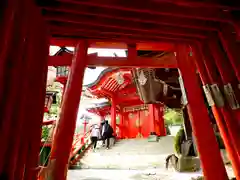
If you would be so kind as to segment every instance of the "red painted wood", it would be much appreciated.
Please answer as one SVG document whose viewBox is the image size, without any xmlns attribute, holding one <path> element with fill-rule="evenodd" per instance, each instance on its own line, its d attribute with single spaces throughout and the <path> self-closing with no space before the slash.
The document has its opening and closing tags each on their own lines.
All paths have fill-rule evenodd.
<svg viewBox="0 0 240 180">
<path fill-rule="evenodd" d="M 157 104 L 154 109 L 154 114 L 155 120 L 154 121 L 155 127 L 155 131 L 158 136 L 160 136 L 161 132 L 160 125 L 160 114 L 159 109 Z"/>
<path fill-rule="evenodd" d="M 156 133 L 155 130 L 155 121 L 154 123 L 155 119 L 155 104 L 150 104 L 148 105 L 149 115 L 149 119 L 150 129 L 150 133 Z"/>
<path fill-rule="evenodd" d="M 116 131 L 116 104 L 117 106 L 116 102 L 117 103 L 115 99 L 113 97 L 111 100 L 111 125 L 113 129 L 115 135 Z"/>
<path fill-rule="evenodd" d="M 81 5 L 66 3 L 62 3 L 57 7 L 45 7 L 43 8 L 47 10 L 52 12 L 50 14 L 59 13 L 55 10 L 63 12 L 77 15 L 82 16 L 87 15 L 91 17 L 97 16 L 99 18 L 113 19 L 122 20 L 133 22 L 137 22 L 153 24 L 166 25 L 170 25 L 178 27 L 183 27 L 194 28 L 198 29 L 211 30 L 215 29 L 215 25 L 217 25 L 217 23 L 213 22 L 210 23 L 205 21 L 199 20 L 195 20 L 179 17 L 173 17 L 166 15 L 161 15 L 145 14 L 138 12 L 132 12 L 124 11 L 124 13 L 120 10 L 113 9 L 107 8 L 95 8 L 93 12 L 90 7 L 85 5 Z"/>
<path fill-rule="evenodd" d="M 85 66 L 84 59 L 86 59 L 87 53 L 87 44 L 85 41 L 81 41 L 76 49 L 76 53 L 74 57 L 68 84 L 64 98 L 58 126 L 54 139 L 52 147 L 51 156 L 51 161 L 55 160 L 54 169 L 52 176 L 54 180 L 65 180 L 68 166 L 68 160 L 72 145 L 73 138 L 76 122 L 77 115 L 80 99 L 82 87 L 82 83 L 83 79 Z"/>
<path fill-rule="evenodd" d="M 221 40 L 223 46 L 227 54 L 228 58 L 229 59 L 233 69 L 239 82 L 240 82 L 240 67 L 239 56 L 238 52 L 240 45 L 239 47 L 239 43 L 236 42 L 236 35 L 233 35 L 233 34 L 230 28 L 223 25 L 221 29 L 221 32 L 219 32 L 219 36 Z"/>
<path fill-rule="evenodd" d="M 103 41 L 97 40 L 93 40 L 89 39 L 89 47 L 94 48 L 100 48 L 119 49 L 127 49 L 127 44 L 119 41 L 112 41 L 108 39 L 107 39 Z M 160 42 L 162 43 L 156 42 L 141 42 L 137 43 L 137 49 L 140 50 L 151 50 L 155 51 L 160 50 L 167 51 L 171 51 L 174 47 L 172 43 Z M 50 41 L 50 44 L 56 46 L 70 46 L 75 47 L 77 43 L 77 40 L 71 39 L 64 39 L 54 38 L 52 37 Z"/>
<path fill-rule="evenodd" d="M 90 54 L 87 59 L 87 66 L 91 67 L 92 66 L 96 66 L 115 67 L 157 67 L 162 68 L 160 67 L 171 68 L 176 68 L 176 62 L 175 57 L 171 56 L 168 56 L 156 59 L 144 57 L 139 57 L 135 60 L 128 61 L 127 58 L 123 57 L 92 57 Z M 68 55 L 69 56 L 49 56 L 48 66 L 66 66 L 71 65 L 71 60 L 72 56 Z"/>
<path fill-rule="evenodd" d="M 230 159 L 232 163 L 235 174 L 238 179 L 239 175 L 240 163 L 238 154 L 234 146 L 234 141 L 230 140 L 231 138 L 230 133 L 231 130 L 228 129 L 224 118 L 228 117 L 227 116 L 221 113 L 225 113 L 225 111 L 220 108 L 216 107 L 216 105 L 212 105 L 214 106 L 211 106 L 214 117 L 218 126 L 225 145 L 227 151 Z M 211 65 L 212 60 L 213 59 L 209 58 L 209 55 L 203 52 L 204 56 L 204 58 L 199 51 L 195 47 L 194 52 L 194 57 L 197 67 L 198 70 L 200 74 L 203 85 L 208 85 L 218 83 L 216 84 L 220 84 L 215 73 L 215 69 L 212 68 L 215 67 Z M 230 121 L 227 118 L 226 121 Z"/>
<path fill-rule="evenodd" d="M 5 175 L 5 178 L 9 178 L 13 172 L 9 172 L 6 166 L 8 162 L 5 156 L 11 156 L 11 158 L 15 158 L 15 155 L 7 151 L 12 149 L 10 147 L 12 138 L 11 137 L 11 130 L 13 126 L 15 120 L 18 122 L 22 119 L 17 117 L 20 112 L 20 102 L 21 98 L 17 95 L 19 90 L 22 92 L 21 79 L 19 75 L 22 71 L 24 59 L 22 56 L 24 47 L 23 39 L 26 35 L 26 30 L 23 26 L 24 20 L 20 18 L 16 19 L 12 19 L 13 22 L 9 23 L 10 27 L 6 27 L 6 29 L 16 33 L 16 36 L 11 38 L 10 37 L 6 37 L 9 42 L 4 45 L 8 45 L 1 51 L 2 59 L 0 60 L 3 70 L 1 73 L 0 86 L 1 86 L 0 95 L 1 100 L 0 107 L 2 112 L 0 116 L 1 116 L 0 125 L 0 141 L 4 144 L 0 151 L 0 175 Z M 14 44 L 16 49 L 15 53 L 11 54 L 8 53 L 8 50 L 14 47 Z M 14 15 L 20 15 L 20 9 L 17 9 Z M 16 20 L 20 22 L 14 26 L 11 26 L 11 23 L 16 23 Z M 12 2 L 11 1 L 12 5 L 18 6 L 19 4 L 16 2 Z M 18 33 L 14 31 L 13 27 L 19 29 Z M 12 67 L 11 68 L 7 66 L 6 67 L 7 63 L 11 63 Z M 15 126 L 17 130 L 20 125 L 17 123 Z M 14 11 L 13 7 L 9 6 L 12 8 L 10 11 Z M 21 88 L 18 90 L 17 90 L 19 86 Z"/>
<path fill-rule="evenodd" d="M 204 31 L 197 29 L 193 29 L 178 27 L 177 29 L 174 27 L 166 25 L 153 24 L 149 25 L 149 23 L 143 24 L 145 23 L 137 22 L 131 22 L 123 20 L 117 20 L 119 21 L 108 19 L 104 19 L 98 18 L 96 19 L 90 16 L 86 16 L 82 15 L 78 16 L 74 14 L 64 14 L 58 13 L 60 14 L 46 13 L 45 17 L 47 21 L 52 21 L 59 22 L 60 25 L 56 25 L 50 26 L 51 33 L 56 31 L 61 32 L 71 32 L 71 30 L 83 30 L 87 32 L 95 27 L 101 31 L 106 32 L 110 32 L 114 30 L 114 32 L 125 32 L 129 31 L 129 33 L 133 31 L 136 33 L 150 33 L 154 35 L 161 34 L 182 35 L 202 38 L 206 37 L 205 31 Z M 108 31 L 106 30 L 109 29 Z"/>
<path fill-rule="evenodd" d="M 210 121 L 206 107 L 203 98 L 201 90 L 198 83 L 197 76 L 193 63 L 188 55 L 187 48 L 185 45 L 177 45 L 177 58 L 179 69 L 181 70 L 182 76 L 184 83 L 186 89 L 190 112 L 190 117 L 192 127 L 199 154 L 200 154 L 201 163 L 203 170 L 204 177 L 207 179 L 213 179 L 226 180 L 228 179 L 226 171 L 221 156 L 213 130 L 211 126 Z M 214 172 L 218 172 L 217 174 Z M 201 114 L 201 116 L 198 115 Z M 211 146 L 208 145 L 211 144 Z M 208 155 L 211 154 L 211 156 Z"/>
<path fill-rule="evenodd" d="M 177 41 L 178 42 L 180 42 L 187 43 L 185 42 L 192 43 L 192 41 L 201 41 L 201 39 L 195 38 L 186 37 L 182 37 L 174 35 L 163 35 L 156 37 L 156 36 L 148 38 L 150 37 L 148 37 L 146 38 L 145 36 L 133 34 L 125 35 L 121 35 L 115 36 L 117 35 L 112 36 L 108 34 L 108 35 L 101 34 L 97 33 L 87 33 L 89 34 L 79 32 L 75 35 L 74 36 L 74 40 L 72 37 L 73 35 L 62 34 L 54 34 L 54 39 L 57 39 L 61 42 L 58 42 L 62 44 L 65 43 L 75 43 L 76 40 L 82 39 L 82 37 L 87 37 L 90 41 L 94 41 L 95 42 L 100 40 L 98 39 L 104 39 L 104 41 L 116 42 L 135 43 L 152 43 L 156 42 L 171 43 L 171 44 Z"/>
<path fill-rule="evenodd" d="M 231 66 L 226 58 L 225 54 L 222 51 L 219 46 L 220 45 L 216 43 L 216 39 L 211 39 L 209 42 L 209 47 L 214 58 L 215 63 L 218 69 L 221 76 L 222 81 L 225 86 L 229 82 L 232 86 L 236 96 L 239 101 L 240 97 L 240 92 L 238 86 L 238 81 L 234 74 L 234 71 L 229 71 L 229 69 L 232 69 Z M 227 106 L 231 113 L 232 118 L 231 118 L 233 122 L 237 123 L 236 125 L 235 123 L 235 128 L 240 128 L 240 125 L 238 120 L 239 118 L 239 114 L 240 110 L 239 109 L 235 110 L 232 110 L 227 104 Z M 213 66 L 215 66 L 214 64 Z"/>
<path fill-rule="evenodd" d="M 100 3 L 99 1 L 95 0 L 82 1 L 78 1 L 70 0 L 75 4 L 83 4 L 88 5 L 93 7 L 97 7 L 108 8 L 118 10 L 133 12 L 137 12 L 149 14 L 160 15 L 165 15 L 179 17 L 196 19 L 217 21 L 228 22 L 231 20 L 220 10 L 212 9 L 211 7 L 207 8 L 191 8 L 183 7 L 179 8 L 179 6 L 173 4 L 165 3 L 157 3 L 152 1 L 146 2 L 140 2 L 136 0 L 129 2 L 119 2 L 108 0 L 105 1 Z M 68 0 L 60 0 L 63 2 L 71 2 Z"/>
<path fill-rule="evenodd" d="M 159 122 L 160 132 L 160 136 L 166 136 L 167 135 L 166 132 L 164 118 L 163 119 L 164 113 L 164 109 L 163 105 L 160 104 L 158 108 Z"/>
</svg>

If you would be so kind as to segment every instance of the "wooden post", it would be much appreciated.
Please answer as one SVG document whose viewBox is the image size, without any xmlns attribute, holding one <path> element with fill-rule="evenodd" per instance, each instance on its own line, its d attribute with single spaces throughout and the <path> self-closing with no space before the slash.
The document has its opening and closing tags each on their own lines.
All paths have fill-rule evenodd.
<svg viewBox="0 0 240 180">
<path fill-rule="evenodd" d="M 53 180 L 66 180 L 68 165 L 69 157 L 71 150 L 73 139 L 76 123 L 77 116 L 80 100 L 85 67 L 86 67 L 87 56 L 87 52 L 88 46 L 86 41 L 82 40 L 79 43 L 76 49 L 72 64 L 67 86 L 63 101 L 62 111 L 61 112 L 60 117 L 52 146 L 51 155 L 48 170 L 50 175 Z"/>
<path fill-rule="evenodd" d="M 227 55 L 234 70 L 237 78 L 240 83 L 240 66 L 239 57 L 239 53 L 238 51 L 240 47 L 238 43 L 236 41 L 236 37 L 234 37 L 234 36 L 231 29 L 228 26 L 224 25 L 223 25 L 220 32 L 219 31 L 219 36 L 221 40 L 223 46 Z"/>
<path fill-rule="evenodd" d="M 164 109 L 163 105 L 160 104 L 158 108 L 159 116 L 159 122 L 160 132 L 160 136 L 164 136 L 168 135 L 166 134 L 166 130 L 165 126 L 164 117 L 163 118 L 164 114 Z"/>
<path fill-rule="evenodd" d="M 200 87 L 198 83 L 198 79 L 194 63 L 190 59 L 187 51 L 188 47 L 186 45 L 178 44 L 176 48 L 177 52 L 177 58 L 178 66 L 181 72 L 183 80 L 187 95 L 188 105 L 191 112 L 190 117 L 191 123 L 193 130 L 194 135 L 200 157 L 204 175 L 206 179 L 209 179 L 227 180 L 228 178 L 221 156 L 215 136 L 212 128 L 210 122 L 207 109 L 205 105 L 202 93 Z"/>
<path fill-rule="evenodd" d="M 154 123 L 155 119 L 154 106 L 154 104 L 150 104 L 148 105 L 149 109 L 149 116 L 150 130 L 150 135 L 156 135 L 155 128 L 155 121 Z"/>
<path fill-rule="evenodd" d="M 120 138 L 123 139 L 124 137 L 124 133 L 125 135 L 124 130 L 124 121 L 123 114 L 123 110 L 124 109 L 120 108 L 119 116 L 120 122 L 119 126 L 120 124 L 119 128 L 120 126 Z"/>
<path fill-rule="evenodd" d="M 111 111 L 111 124 L 114 132 L 114 136 L 116 133 L 116 102 L 114 98 L 112 98 Z"/>
</svg>

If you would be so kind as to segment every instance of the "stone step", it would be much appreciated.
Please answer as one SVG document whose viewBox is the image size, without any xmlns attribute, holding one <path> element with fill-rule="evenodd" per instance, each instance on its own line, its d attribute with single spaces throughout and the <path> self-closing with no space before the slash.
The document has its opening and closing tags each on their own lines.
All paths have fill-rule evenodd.
<svg viewBox="0 0 240 180">
<path fill-rule="evenodd" d="M 82 158 L 78 164 L 81 168 L 102 169 L 135 169 L 154 168 L 165 167 L 165 159 L 169 154 L 174 153 L 173 146 L 173 137 L 168 136 L 160 139 L 159 142 L 148 142 L 148 139 L 134 139 L 122 140 L 118 142 L 111 149 L 107 150 L 101 147 L 101 145 L 97 146 L 100 148 L 94 152 L 90 151 Z"/>
</svg>

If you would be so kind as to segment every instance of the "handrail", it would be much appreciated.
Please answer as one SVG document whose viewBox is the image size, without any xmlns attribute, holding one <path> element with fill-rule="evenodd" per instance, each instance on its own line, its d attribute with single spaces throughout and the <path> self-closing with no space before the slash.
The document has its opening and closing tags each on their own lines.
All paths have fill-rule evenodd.
<svg viewBox="0 0 240 180">
<path fill-rule="evenodd" d="M 75 141 L 73 142 L 72 149 L 70 156 L 70 160 L 83 148 L 83 146 L 87 144 L 90 145 L 87 140 L 90 136 L 92 129 L 90 129 L 84 134 L 82 134 L 84 135 L 80 137 L 81 133 L 76 134 L 74 137 Z M 39 166 L 38 179 L 39 180 L 40 180 L 44 177 L 44 173 L 43 171 L 47 169 L 47 167 L 41 166 Z M 70 161 L 70 165 L 71 165 L 78 161 L 79 160 L 81 156 L 78 156 L 77 158 L 71 161 Z M 77 147 L 78 142 L 79 143 L 80 140 L 81 143 L 79 147 Z M 83 141 L 83 139 L 85 140 L 87 141 Z M 50 156 L 50 155 L 51 154 L 47 155 Z M 74 163 L 72 163 L 73 161 Z"/>
<path fill-rule="evenodd" d="M 89 133 L 92 131 L 90 130 L 88 131 L 80 138 L 77 138 L 80 136 L 80 132 L 77 136 L 76 134 L 77 137 L 76 140 L 72 146 L 73 149 L 77 144 L 80 140 L 82 143 L 82 139 L 87 137 L 88 133 Z"/>
<path fill-rule="evenodd" d="M 74 157 L 82 147 L 88 143 L 89 142 L 85 141 L 84 140 L 89 138 L 90 136 L 90 132 L 91 134 L 92 129 L 88 130 L 81 138 L 77 138 L 77 140 L 73 143 L 72 147 L 71 156 L 70 154 L 70 159 Z M 81 143 L 79 147 L 76 149 L 76 147 L 79 142 Z M 78 135 L 77 135 L 78 137 L 80 136 Z"/>
</svg>

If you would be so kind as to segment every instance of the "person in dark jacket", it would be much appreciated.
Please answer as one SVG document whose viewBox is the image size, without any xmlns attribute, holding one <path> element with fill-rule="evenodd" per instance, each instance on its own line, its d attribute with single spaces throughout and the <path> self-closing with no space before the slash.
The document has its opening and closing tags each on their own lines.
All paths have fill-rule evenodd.
<svg viewBox="0 0 240 180">
<path fill-rule="evenodd" d="M 105 124 L 103 125 L 102 132 L 103 139 L 107 141 L 107 143 L 106 148 L 109 149 L 110 142 L 110 138 L 113 137 L 113 129 L 108 123 L 108 121 L 105 121 Z"/>
<path fill-rule="evenodd" d="M 103 120 L 100 125 L 100 135 L 99 140 L 102 140 L 102 146 L 105 146 L 105 141 L 103 137 L 103 127 L 105 123 L 105 120 Z"/>
</svg>

